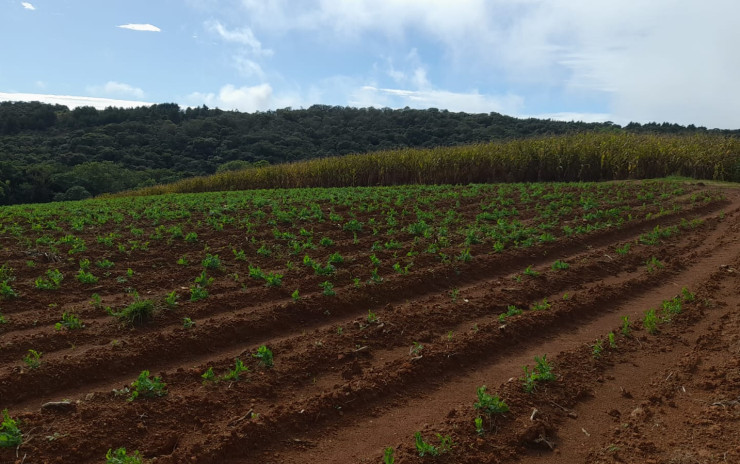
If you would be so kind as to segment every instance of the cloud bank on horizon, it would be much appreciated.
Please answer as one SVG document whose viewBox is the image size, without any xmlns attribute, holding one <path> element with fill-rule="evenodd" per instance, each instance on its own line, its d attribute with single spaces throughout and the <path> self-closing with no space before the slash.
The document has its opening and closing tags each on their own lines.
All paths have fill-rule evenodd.
<svg viewBox="0 0 740 464">
<path fill-rule="evenodd" d="M 184 106 L 206 105 L 227 110 L 257 111 L 322 104 L 348 106 L 434 108 L 477 113 L 498 112 L 515 116 L 600 121 L 674 122 L 724 128 L 740 128 L 740 86 L 734 84 L 740 68 L 734 48 L 740 37 L 733 19 L 740 16 L 740 3 L 730 0 L 671 0 L 600 2 L 585 0 L 345 0 L 186 0 L 179 8 L 136 0 L 108 8 L 51 3 L 38 10 L 27 1 L 5 15 L 0 5 L 0 33 L 19 38 L 24 45 L 7 57 L 10 66 L 0 72 L 0 95 L 77 95 L 121 101 L 177 102 Z M 159 34 L 113 34 L 116 28 Z M 35 37 L 33 31 L 44 30 L 47 37 Z M 23 10 L 34 10 L 34 14 L 20 15 Z M 73 31 L 62 37 L 55 31 Z"/>
</svg>

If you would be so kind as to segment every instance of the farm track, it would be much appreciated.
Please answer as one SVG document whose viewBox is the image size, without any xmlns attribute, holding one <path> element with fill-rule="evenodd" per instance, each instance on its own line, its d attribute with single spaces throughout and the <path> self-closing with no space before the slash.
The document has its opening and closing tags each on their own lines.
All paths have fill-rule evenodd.
<svg viewBox="0 0 740 464">
<path fill-rule="evenodd" d="M 456 269 L 417 259 L 421 271 L 404 277 L 386 273 L 382 284 L 355 290 L 350 284 L 336 287 L 338 296 L 329 300 L 316 291 L 302 293 L 302 301 L 293 303 L 286 289 L 277 301 L 263 288 L 250 288 L 241 296 L 238 285 L 220 284 L 206 309 L 164 312 L 150 325 L 122 333 L 117 326 L 91 309 L 78 312 L 89 325 L 82 333 L 38 333 L 31 324 L 17 331 L 0 328 L 0 362 L 14 365 L 0 374 L 1 404 L 35 426 L 36 439 L 26 445 L 45 462 L 68 462 L 58 456 L 75 456 L 76 462 L 98 462 L 106 449 L 119 446 L 136 449 L 160 462 L 378 462 L 383 448 L 391 445 L 403 454 L 415 431 L 444 421 L 446 415 L 471 402 L 477 385 L 503 385 L 536 355 L 570 349 L 591 341 L 618 326 L 618 316 L 629 314 L 636 319 L 648 307 L 675 295 L 682 286 L 694 287 L 710 279 L 715 268 L 736 258 L 740 249 L 728 239 L 737 228 L 740 203 L 735 192 L 728 192 L 730 199 L 592 234 L 585 239 L 567 240 L 492 256 L 470 247 L 475 260 Z M 127 402 L 106 392 L 127 385 L 144 367 L 162 376 L 169 386 L 168 398 L 146 402 Z M 199 375 L 211 366 L 218 373 L 226 372 L 237 355 L 252 368 L 245 381 L 203 385 Z M 640 234 L 695 218 L 705 219 L 697 229 L 683 229 L 657 246 L 634 244 Z M 73 413 L 36 412 L 40 401 L 65 398 L 80 399 Z M 30 346 L 45 352 L 43 369 L 20 370 L 19 356 Z M 501 323 L 497 316 L 513 304 L 525 309 L 545 298 L 553 305 L 545 311 L 526 311 Z M 275 368 L 260 368 L 250 354 L 265 343 L 275 352 Z M 655 255 L 666 267 L 652 274 L 645 271 L 645 261 Z M 548 269 L 556 258 L 572 264 L 569 270 L 557 272 Z M 183 330 L 180 320 L 185 313 L 199 322 L 195 329 Z M 614 246 L 630 242 L 634 245 L 627 256 L 616 256 Z M 542 275 L 512 280 L 529 265 Z M 5 312 L 23 321 L 43 313 Z M 408 355 L 413 342 L 425 345 L 419 357 Z M 379 323 L 365 321 L 369 309 L 378 315 Z M 112 430 L 131 431 L 125 443 Z M 44 443 L 41 437 L 58 433 L 61 438 Z M 76 308 L 86 302 L 84 297 L 67 303 Z M 256 301 L 245 307 L 243 297 Z M 455 301 L 449 295 L 453 288 L 457 293 Z M 154 291 L 154 283 L 142 291 Z"/>
</svg>

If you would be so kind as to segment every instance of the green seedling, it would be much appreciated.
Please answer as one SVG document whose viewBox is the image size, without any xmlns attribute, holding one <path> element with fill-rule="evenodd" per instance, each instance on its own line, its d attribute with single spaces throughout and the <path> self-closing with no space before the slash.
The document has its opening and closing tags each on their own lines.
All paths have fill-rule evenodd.
<svg viewBox="0 0 740 464">
<path fill-rule="evenodd" d="M 540 273 L 534 270 L 531 265 L 527 267 L 523 273 L 525 275 L 532 277 L 536 277 L 540 275 Z"/>
<path fill-rule="evenodd" d="M 122 447 L 115 450 L 109 449 L 106 454 L 106 464 L 143 464 L 143 461 L 138 451 L 134 451 L 133 455 L 129 456 L 125 448 Z"/>
<path fill-rule="evenodd" d="M 656 313 L 654 309 L 649 309 L 645 314 L 643 321 L 643 325 L 646 330 L 651 334 L 657 333 L 657 318 Z"/>
<path fill-rule="evenodd" d="M 98 282 L 98 278 L 96 277 L 91 273 L 86 271 L 81 268 L 78 272 L 76 276 L 76 279 L 80 282 L 86 284 L 93 284 Z"/>
<path fill-rule="evenodd" d="M 556 260 L 551 267 L 554 270 L 565 270 L 569 269 L 570 265 L 567 263 L 560 260 Z"/>
<path fill-rule="evenodd" d="M 613 332 L 609 332 L 608 335 L 608 339 L 610 348 L 615 349 L 617 348 L 617 345 L 615 339 L 615 335 Z"/>
<path fill-rule="evenodd" d="M 378 318 L 376 314 L 370 310 L 368 310 L 367 321 L 369 323 L 376 323 L 378 322 Z"/>
<path fill-rule="evenodd" d="M 10 417 L 7 409 L 2 410 L 2 421 L 0 424 L 0 448 L 14 448 L 19 446 L 23 440 L 23 435 L 16 421 Z"/>
<path fill-rule="evenodd" d="M 631 332 L 630 325 L 629 317 L 629 315 L 622 316 L 621 320 L 622 320 L 621 332 L 625 337 L 629 336 Z"/>
<path fill-rule="evenodd" d="M 217 381 L 217 380 L 212 367 L 209 367 L 202 375 L 201 373 L 201 377 L 203 380 L 203 384 L 205 384 L 208 382 L 212 382 Z"/>
<path fill-rule="evenodd" d="M 35 369 L 40 367 L 41 363 L 40 359 L 41 359 L 43 353 L 37 351 L 29 348 L 27 355 L 22 359 L 29 369 Z"/>
<path fill-rule="evenodd" d="M 154 314 L 155 308 L 154 301 L 141 299 L 137 296 L 136 296 L 135 300 L 129 305 L 118 313 L 115 313 L 115 316 L 124 321 L 130 324 L 140 324 L 149 320 Z"/>
<path fill-rule="evenodd" d="M 239 381 L 240 379 L 240 374 L 243 372 L 248 372 L 249 369 L 243 363 L 239 358 L 235 358 L 235 368 L 227 372 L 223 377 L 224 380 Z"/>
<path fill-rule="evenodd" d="M 415 445 L 420 457 L 429 456 L 438 456 L 451 450 L 453 444 L 452 439 L 449 435 L 444 437 L 440 434 L 436 434 L 441 444 L 438 447 L 425 442 L 421 435 L 421 432 L 416 432 L 414 436 L 415 440 Z"/>
<path fill-rule="evenodd" d="M 486 432 L 483 428 L 483 419 L 481 416 L 477 416 L 473 422 L 475 423 L 475 433 L 482 436 Z"/>
<path fill-rule="evenodd" d="M 386 464 L 393 464 L 395 463 L 394 450 L 392 447 L 388 447 L 384 449 L 383 459 L 383 463 Z"/>
<path fill-rule="evenodd" d="M 603 340 L 599 339 L 598 338 L 593 346 L 592 344 L 592 354 L 595 359 L 599 359 L 600 358 L 602 354 L 604 349 L 603 344 Z"/>
<path fill-rule="evenodd" d="M 502 414 L 509 411 L 508 405 L 497 395 L 492 396 L 486 393 L 486 385 L 477 388 L 477 395 L 478 401 L 474 403 L 474 408 L 481 410 L 490 417 L 494 414 Z"/>
<path fill-rule="evenodd" d="M 209 296 L 208 291 L 204 288 L 197 285 L 190 287 L 190 291 L 191 295 L 190 301 L 194 302 L 205 299 Z"/>
<path fill-rule="evenodd" d="M 411 348 L 410 347 L 409 355 L 414 356 L 420 356 L 422 351 L 424 347 L 421 343 L 417 342 L 413 342 L 413 344 Z"/>
<path fill-rule="evenodd" d="M 336 295 L 336 294 L 333 289 L 333 285 L 330 281 L 326 281 L 319 284 L 319 286 L 323 289 L 322 294 L 326 296 L 332 296 Z"/>
<path fill-rule="evenodd" d="M 191 318 L 187 317 L 184 317 L 183 320 L 183 326 L 185 329 L 189 329 L 194 327 L 196 326 L 196 322 L 194 322 Z"/>
<path fill-rule="evenodd" d="M 532 371 L 529 371 L 528 365 L 523 367 L 524 373 L 524 377 L 520 379 L 524 384 L 524 390 L 528 393 L 533 392 L 536 388 L 536 382 L 546 382 L 555 380 L 555 376 L 552 372 L 552 369 L 546 359 L 546 354 L 541 357 L 535 356 L 534 358 L 536 365 Z"/>
<path fill-rule="evenodd" d="M 294 301 L 299 301 L 301 297 L 300 298 L 299 290 L 297 289 L 292 292 L 291 297 L 293 300 Z"/>
<path fill-rule="evenodd" d="M 165 299 L 165 303 L 170 307 L 174 307 L 178 305 L 177 301 L 179 297 L 175 289 L 171 292 L 166 295 Z"/>
<path fill-rule="evenodd" d="M 268 368 L 272 368 L 274 364 L 273 359 L 273 352 L 264 345 L 263 345 L 258 348 L 257 353 L 252 355 L 255 358 L 259 360 L 258 364 Z"/>
<path fill-rule="evenodd" d="M 54 290 L 59 289 L 64 278 L 63 274 L 57 269 L 55 269 L 46 271 L 46 278 L 40 277 L 35 280 L 35 284 L 36 288 L 44 290 Z"/>
<path fill-rule="evenodd" d="M 533 304 L 531 307 L 531 310 L 536 311 L 541 311 L 549 309 L 551 307 L 551 303 L 548 302 L 546 297 L 541 302 Z"/>
<path fill-rule="evenodd" d="M 695 294 L 691 292 L 685 287 L 683 287 L 681 291 L 681 299 L 685 302 L 693 302 L 695 299 Z"/>
<path fill-rule="evenodd" d="M 62 320 L 54 325 L 55 330 L 59 331 L 63 329 L 71 330 L 84 328 L 84 326 L 81 322 L 78 317 L 71 313 L 64 312 L 62 316 Z"/>
<path fill-rule="evenodd" d="M 150 372 L 145 370 L 140 373 L 138 377 L 131 385 L 131 394 L 127 401 L 133 401 L 140 397 L 145 398 L 152 398 L 165 396 L 168 393 L 166 389 L 166 384 L 162 382 L 161 377 L 157 376 L 150 378 Z"/>
<path fill-rule="evenodd" d="M 625 245 L 616 248 L 616 253 L 623 256 L 628 254 L 630 250 L 631 246 L 630 242 L 625 244 Z"/>
<path fill-rule="evenodd" d="M 507 308 L 507 312 L 503 313 L 498 316 L 499 322 L 504 322 L 507 317 L 509 317 L 522 314 L 523 312 L 524 311 L 518 308 L 514 305 L 509 305 Z"/>
<path fill-rule="evenodd" d="M 652 273 L 653 272 L 664 268 L 664 265 L 654 256 L 651 257 L 651 258 L 646 261 L 646 265 L 648 272 Z"/>
</svg>

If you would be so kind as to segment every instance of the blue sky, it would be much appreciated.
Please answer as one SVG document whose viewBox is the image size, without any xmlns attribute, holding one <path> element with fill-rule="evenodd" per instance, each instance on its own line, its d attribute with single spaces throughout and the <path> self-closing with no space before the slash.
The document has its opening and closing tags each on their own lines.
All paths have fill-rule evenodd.
<svg viewBox="0 0 740 464">
<path fill-rule="evenodd" d="M 349 106 L 439 108 L 460 111 L 598 121 L 663 121 L 740 129 L 740 52 L 740 29 L 734 24 L 740 15 L 740 3 L 735 0 L 616 0 L 148 0 L 110 1 L 90 0 L 0 0 L 0 100 L 40 100 L 70 105 L 119 106 L 167 102 L 251 111 L 322 104 Z"/>
</svg>

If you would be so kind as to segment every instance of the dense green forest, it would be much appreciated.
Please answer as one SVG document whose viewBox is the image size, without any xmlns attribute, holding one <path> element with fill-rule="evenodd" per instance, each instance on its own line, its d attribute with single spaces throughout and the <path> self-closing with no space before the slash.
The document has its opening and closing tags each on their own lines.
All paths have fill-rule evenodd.
<svg viewBox="0 0 740 464">
<path fill-rule="evenodd" d="M 671 133 L 713 132 L 736 136 L 740 131 L 709 131 L 705 128 L 670 124 L 630 124 L 624 127 L 609 123 L 589 123 L 515 118 L 495 113 L 485 114 L 454 113 L 442 110 L 351 108 L 316 105 L 307 109 L 244 113 L 198 107 L 184 109 L 175 104 L 162 104 L 132 109 L 82 107 L 71 110 L 64 106 L 34 103 L 2 102 L 0 106 L 0 204 L 7 204 L 80 199 L 104 193 L 171 182 L 183 178 L 257 166 L 316 158 L 410 147 L 456 146 L 478 142 L 502 141 L 530 137 L 592 131 Z"/>
</svg>

